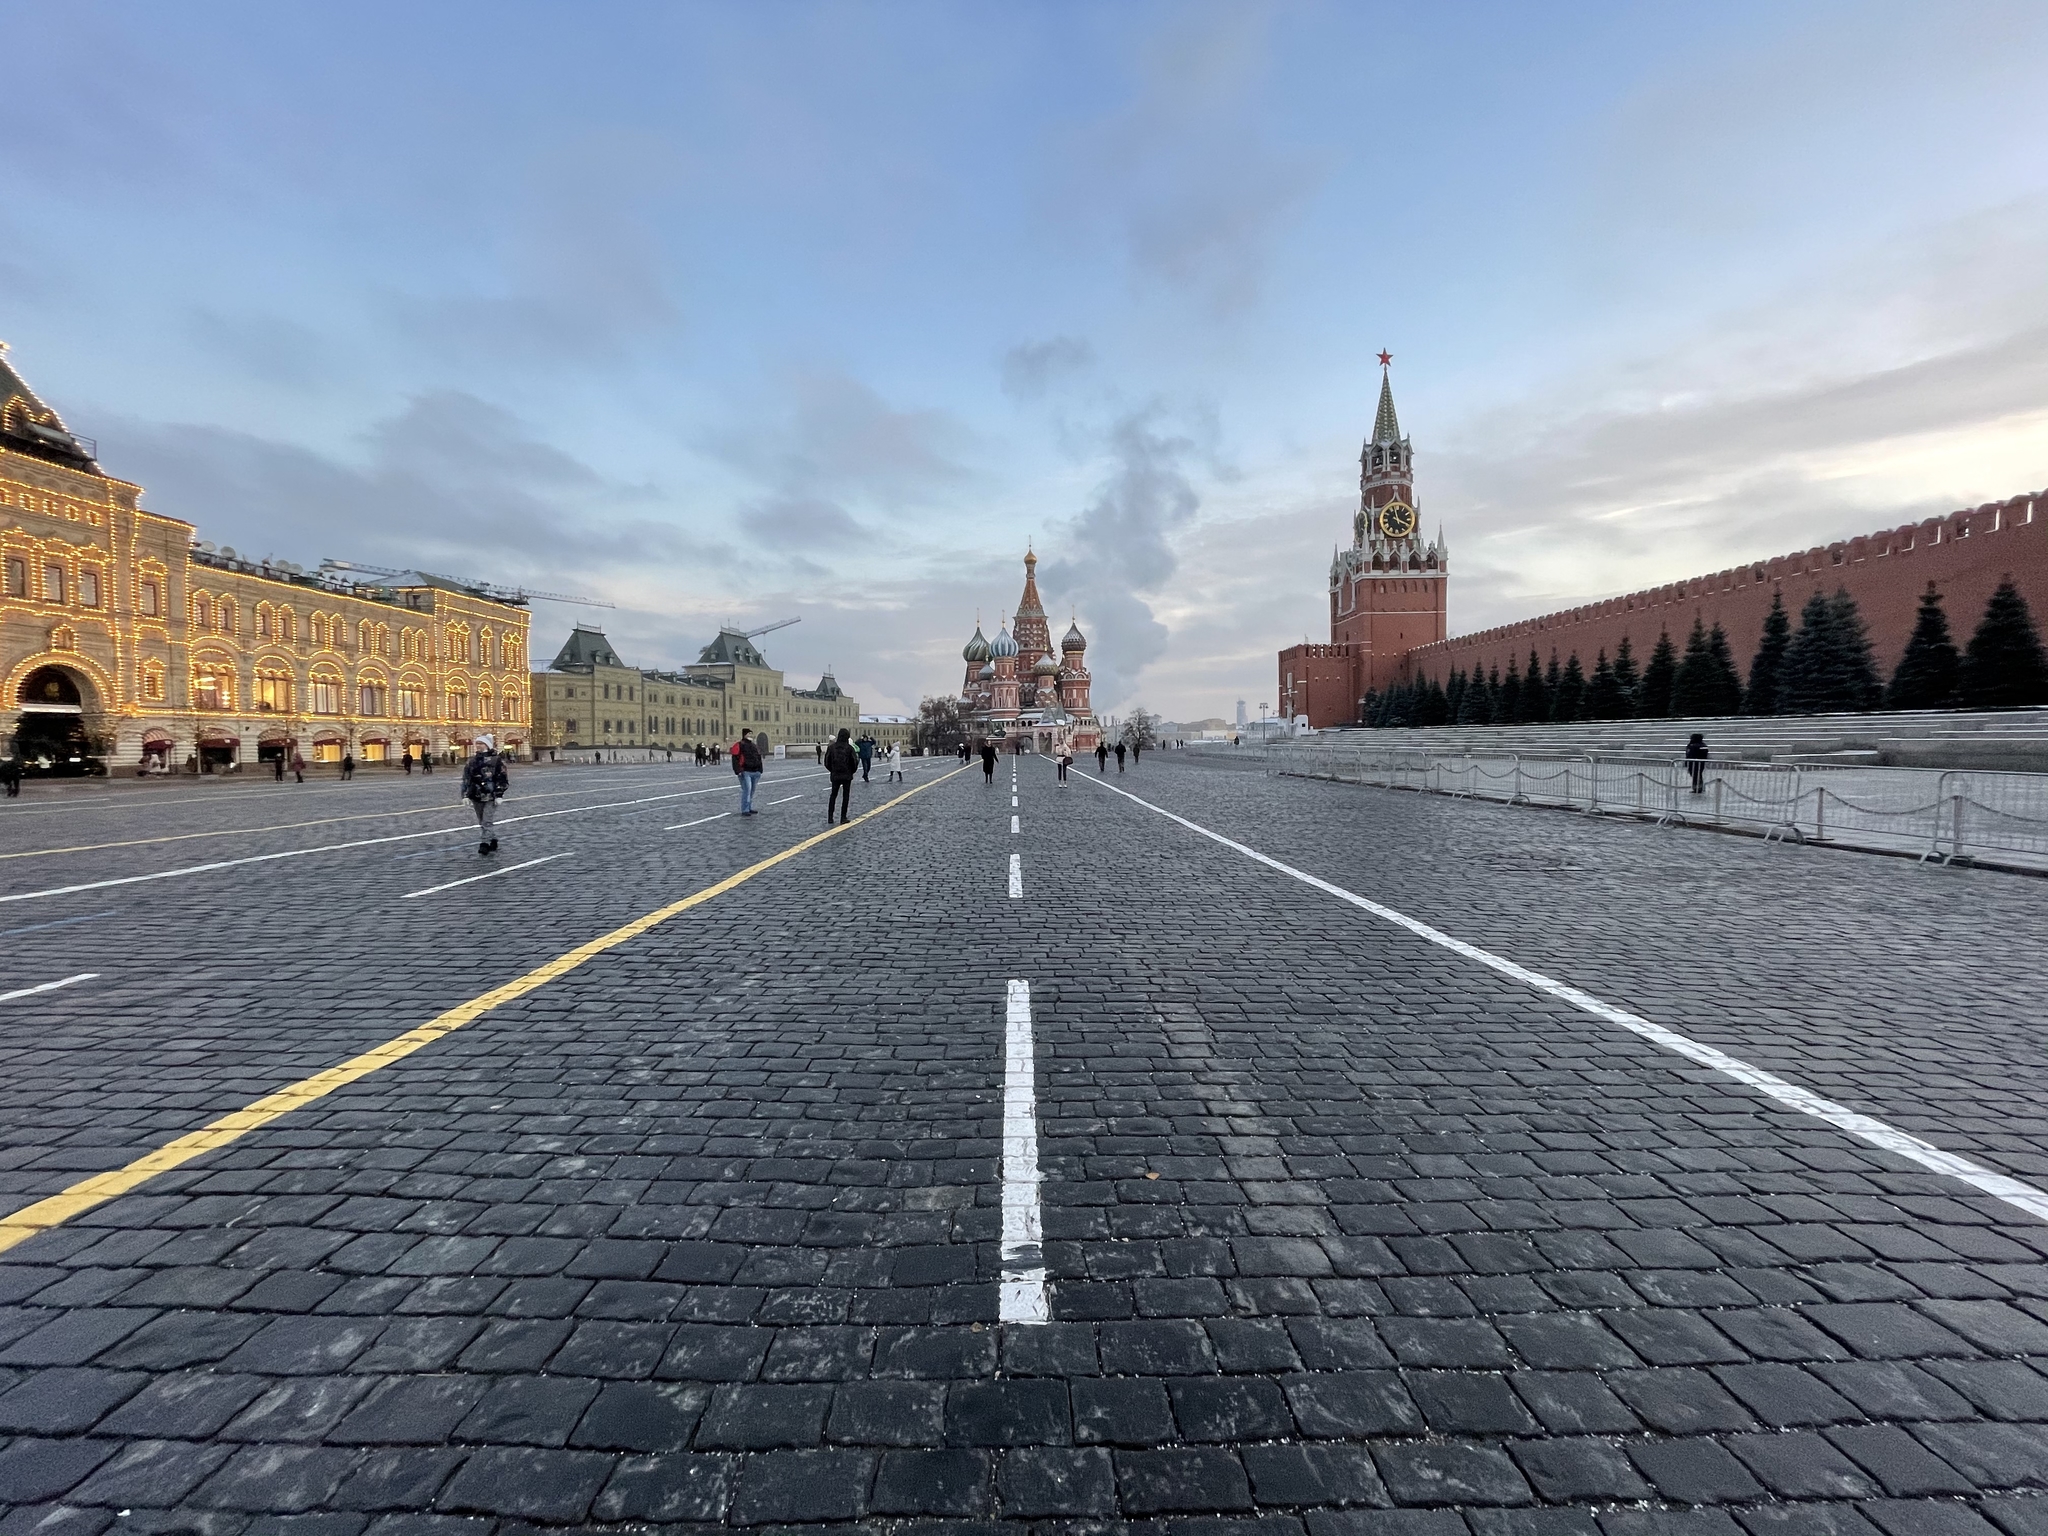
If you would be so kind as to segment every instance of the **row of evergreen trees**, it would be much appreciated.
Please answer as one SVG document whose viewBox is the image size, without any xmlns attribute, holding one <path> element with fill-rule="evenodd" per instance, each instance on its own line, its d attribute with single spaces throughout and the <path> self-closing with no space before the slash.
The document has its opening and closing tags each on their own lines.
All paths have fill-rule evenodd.
<svg viewBox="0 0 2048 1536">
<path fill-rule="evenodd" d="M 1876 709 L 1995 708 L 2048 704 L 2048 658 L 2025 602 L 2009 576 L 1994 592 L 1966 649 L 1953 643 L 1939 591 L 1932 581 L 1920 600 L 1915 627 L 1888 685 L 1881 681 L 1859 607 L 1844 588 L 1829 597 L 1817 590 L 1805 605 L 1795 633 L 1780 594 L 1775 596 L 1744 684 L 1721 624 L 1708 628 L 1697 615 L 1682 654 L 1664 632 L 1640 669 L 1626 636 L 1611 659 L 1602 647 L 1589 674 L 1575 651 L 1561 664 L 1554 648 L 1546 666 L 1533 647 L 1524 670 L 1511 657 L 1506 674 L 1452 671 L 1444 683 L 1430 677 L 1365 697 L 1362 720 L 1373 727 L 1506 724 L 1637 718 L 1802 714 Z"/>
</svg>

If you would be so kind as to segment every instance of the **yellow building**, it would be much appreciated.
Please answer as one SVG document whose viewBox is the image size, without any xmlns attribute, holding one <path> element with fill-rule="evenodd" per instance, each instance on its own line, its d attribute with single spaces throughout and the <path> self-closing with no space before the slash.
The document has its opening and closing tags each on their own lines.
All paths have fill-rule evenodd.
<svg viewBox="0 0 2048 1536">
<path fill-rule="evenodd" d="M 579 623 L 547 669 L 533 674 L 534 743 L 557 757 L 591 754 L 639 759 L 658 753 L 727 746 L 745 728 L 792 753 L 811 753 L 843 727 L 858 732 L 858 705 L 842 693 L 829 671 L 814 690 L 790 688 L 745 633 L 724 628 L 680 673 L 632 667 L 619 659 L 601 630 Z"/>
<path fill-rule="evenodd" d="M 295 752 L 314 762 L 463 752 L 475 733 L 489 730 L 515 752 L 528 741 L 528 615 L 524 608 L 442 578 L 419 575 L 368 588 L 282 564 L 256 563 L 194 539 L 195 525 L 138 508 L 139 487 L 104 474 L 93 442 L 71 433 L 0 356 L 0 749 L 10 737 L 22 758 L 61 769 L 97 756 L 115 768 L 227 770 Z"/>
</svg>

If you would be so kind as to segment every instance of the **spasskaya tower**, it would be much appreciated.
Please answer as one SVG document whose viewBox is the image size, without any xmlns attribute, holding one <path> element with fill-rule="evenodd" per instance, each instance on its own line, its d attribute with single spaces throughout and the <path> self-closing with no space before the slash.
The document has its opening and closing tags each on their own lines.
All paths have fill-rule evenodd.
<svg viewBox="0 0 2048 1536">
<path fill-rule="evenodd" d="M 1305 716 L 1315 728 L 1357 721 L 1363 696 L 1405 679 L 1410 649 L 1446 638 L 1447 547 L 1441 534 L 1425 543 L 1414 485 L 1412 444 L 1401 434 L 1391 391 L 1389 354 L 1381 352 L 1382 382 L 1373 428 L 1360 453 L 1360 507 L 1352 519 L 1352 545 L 1334 551 L 1328 577 L 1330 644 L 1301 644 L 1279 653 L 1279 712 L 1285 720 Z"/>
</svg>

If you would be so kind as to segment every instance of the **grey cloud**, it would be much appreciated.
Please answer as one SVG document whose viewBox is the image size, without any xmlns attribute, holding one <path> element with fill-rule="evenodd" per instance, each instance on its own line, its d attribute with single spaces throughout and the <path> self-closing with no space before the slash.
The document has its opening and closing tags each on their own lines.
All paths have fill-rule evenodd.
<svg viewBox="0 0 2048 1536">
<path fill-rule="evenodd" d="M 249 377 L 270 384 L 305 390 L 333 376 L 334 368 L 325 337 L 311 328 L 285 317 L 262 313 L 228 314 L 204 306 L 191 314 L 186 328 L 196 346 L 228 362 Z"/>
<path fill-rule="evenodd" d="M 1010 349 L 1004 356 L 1001 367 L 1002 384 L 1005 392 L 1020 400 L 1032 400 L 1042 396 L 1055 385 L 1093 363 L 1095 356 L 1093 348 L 1085 339 L 1057 336 L 1044 341 L 1021 344 Z"/>
<path fill-rule="evenodd" d="M 418 397 L 365 433 L 362 459 L 349 462 L 297 445 L 212 426 L 138 422 L 114 423 L 104 435 L 111 470 L 147 484 L 152 508 L 199 524 L 203 537 L 309 564 L 325 556 L 391 565 L 418 564 L 454 575 L 548 587 L 661 558 L 722 566 L 731 553 L 653 515 L 619 516 L 615 508 L 645 502 L 645 488 L 615 485 L 586 464 L 533 437 L 516 418 L 469 395 L 447 392 Z"/>
<path fill-rule="evenodd" d="M 1270 9 L 1256 6 L 1219 5 L 1176 10 L 1141 60 L 1137 95 L 1123 110 L 1080 131 L 1069 147 L 1060 204 L 1119 224 L 1138 272 L 1197 294 L 1216 312 L 1240 311 L 1257 300 L 1274 241 L 1323 179 L 1327 171 L 1304 155 L 1277 147 L 1263 128 L 1265 102 L 1261 100 Z"/>
<path fill-rule="evenodd" d="M 1106 442 L 1116 466 L 1087 508 L 1072 522 L 1061 558 L 1047 565 L 1045 585 L 1070 596 L 1087 616 L 1092 630 L 1089 662 L 1096 679 L 1095 698 L 1098 708 L 1113 708 L 1126 698 L 1140 671 L 1165 653 L 1169 635 L 1143 594 L 1159 590 L 1176 572 L 1173 536 L 1192 523 L 1201 504 L 1187 467 L 1204 452 L 1200 438 L 1172 428 L 1159 406 L 1130 410 L 1112 425 Z"/>
<path fill-rule="evenodd" d="M 928 502 L 965 484 L 971 476 L 958 457 L 972 445 L 971 434 L 949 414 L 937 410 L 897 410 L 865 383 L 837 371 L 813 370 L 796 373 L 786 380 L 784 408 L 780 412 L 704 438 L 700 445 L 719 460 L 783 496 Z"/>
<path fill-rule="evenodd" d="M 751 502 L 744 510 L 744 525 L 749 535 L 764 545 L 787 552 L 793 547 L 804 549 L 835 549 L 856 548 L 872 535 L 836 502 L 821 498 L 801 497 L 771 497 Z"/>
</svg>

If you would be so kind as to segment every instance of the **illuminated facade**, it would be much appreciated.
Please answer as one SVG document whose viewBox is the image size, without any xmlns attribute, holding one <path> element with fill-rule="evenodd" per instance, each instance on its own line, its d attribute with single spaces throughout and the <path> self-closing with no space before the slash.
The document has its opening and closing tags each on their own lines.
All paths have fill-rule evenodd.
<svg viewBox="0 0 2048 1536">
<path fill-rule="evenodd" d="M 528 612 L 448 580 L 416 575 L 380 587 L 354 586 L 276 563 L 256 563 L 194 541 L 195 525 L 138 508 L 142 488 L 104 474 L 91 441 L 71 433 L 0 356 L 0 749 L 10 737 L 23 758 L 47 764 L 96 755 L 112 768 L 229 769 L 296 752 L 310 761 L 337 761 L 348 752 L 361 762 L 464 751 L 475 734 L 488 730 L 515 752 L 528 742 Z"/>
</svg>

